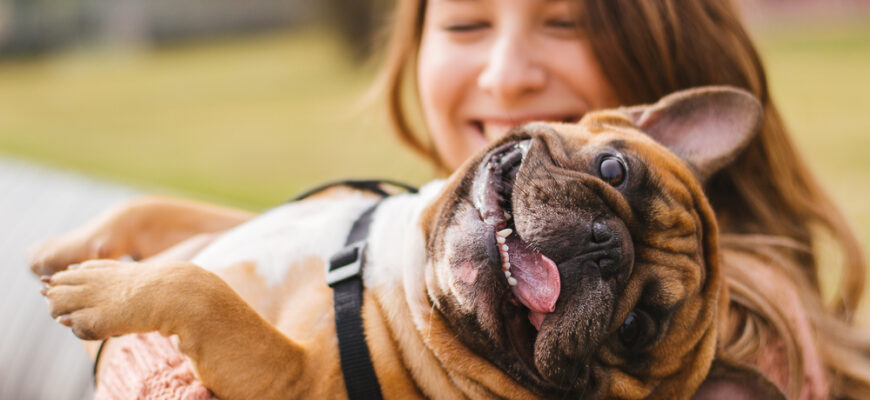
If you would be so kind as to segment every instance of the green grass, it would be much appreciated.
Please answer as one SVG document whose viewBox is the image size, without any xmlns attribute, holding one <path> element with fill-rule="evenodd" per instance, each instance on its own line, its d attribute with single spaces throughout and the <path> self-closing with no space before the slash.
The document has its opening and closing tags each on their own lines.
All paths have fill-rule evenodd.
<svg viewBox="0 0 870 400">
<path fill-rule="evenodd" d="M 161 50 L 113 52 L 80 50 L 39 60 L 0 63 L 0 153 L 81 171 L 154 191 L 166 191 L 254 209 L 277 204 L 302 189 L 327 180 L 348 177 L 387 177 L 419 184 L 431 177 L 431 170 L 398 145 L 388 131 L 380 109 L 359 107 L 359 103 L 373 77 L 372 71 L 356 67 L 343 53 L 334 38 L 320 29 L 186 45 Z M 867 250 L 870 244 L 870 94 L 870 26 L 850 25 L 759 32 L 756 38 L 768 71 L 772 91 L 803 155 L 853 223 Z"/>
<path fill-rule="evenodd" d="M 361 107 L 361 100 L 374 76 L 346 59 L 335 39 L 322 31 L 316 30 L 185 46 L 151 52 L 79 51 L 42 60 L 0 64 L 0 152 L 70 168 L 151 190 L 165 190 L 254 209 L 276 204 L 304 188 L 330 179 L 379 176 L 420 183 L 431 177 L 431 170 L 399 147 L 378 110 Z"/>
<path fill-rule="evenodd" d="M 795 140 L 799 149 L 823 185 L 842 208 L 862 242 L 865 253 L 870 247 L 870 26 L 847 25 L 838 27 L 816 27 L 800 31 L 790 30 L 760 34 L 758 38 L 762 55 L 766 64 L 772 93 Z M 865 296 L 865 310 L 870 309 L 870 296 Z M 832 262 L 830 258 L 822 261 Z"/>
</svg>

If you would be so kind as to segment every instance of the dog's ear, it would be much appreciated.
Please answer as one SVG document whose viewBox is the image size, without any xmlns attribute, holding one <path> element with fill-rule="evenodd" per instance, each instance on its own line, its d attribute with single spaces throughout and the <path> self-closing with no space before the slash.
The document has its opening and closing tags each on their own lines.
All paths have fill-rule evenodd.
<svg viewBox="0 0 870 400">
<path fill-rule="evenodd" d="M 765 377 L 757 370 L 747 365 L 718 356 L 714 361 L 709 373 L 705 380 L 691 399 L 696 400 L 712 400 L 716 399 L 743 400 L 786 400 L 785 396 L 779 388 Z"/>
<path fill-rule="evenodd" d="M 642 130 L 693 166 L 703 181 L 732 161 L 756 134 L 762 122 L 763 110 L 761 103 L 751 94 L 745 90 L 724 86 L 707 86 L 676 92 L 665 97 L 655 104 L 625 108 L 622 110 Z"/>
</svg>

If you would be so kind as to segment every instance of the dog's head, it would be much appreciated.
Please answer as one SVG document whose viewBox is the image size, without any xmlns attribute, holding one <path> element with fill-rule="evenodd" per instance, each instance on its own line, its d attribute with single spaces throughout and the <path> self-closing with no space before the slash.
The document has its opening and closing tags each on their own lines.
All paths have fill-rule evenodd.
<svg viewBox="0 0 870 400">
<path fill-rule="evenodd" d="M 717 355 L 716 315 L 723 281 L 718 269 L 716 221 L 702 191 L 701 181 L 726 164 L 749 142 L 761 121 L 761 104 L 745 91 L 714 86 L 675 93 L 656 104 L 591 113 L 577 124 L 532 123 L 520 127 L 455 173 L 441 197 L 432 205 L 423 221 L 427 248 L 426 286 L 429 298 L 461 341 L 522 384 L 543 395 L 600 398 L 684 397 L 702 385 Z M 748 369 L 736 374 L 729 375 L 756 379 Z M 742 385 L 727 384 L 719 386 L 740 389 Z"/>
</svg>

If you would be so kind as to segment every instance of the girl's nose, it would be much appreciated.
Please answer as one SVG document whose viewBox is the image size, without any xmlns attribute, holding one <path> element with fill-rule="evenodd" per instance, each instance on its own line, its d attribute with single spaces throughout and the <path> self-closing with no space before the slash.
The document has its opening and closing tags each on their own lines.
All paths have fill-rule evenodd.
<svg viewBox="0 0 870 400">
<path fill-rule="evenodd" d="M 541 64 L 534 61 L 533 50 L 518 34 L 500 38 L 494 42 L 485 65 L 477 80 L 478 86 L 504 104 L 514 103 L 529 94 L 543 89 L 547 78 L 545 68 Z"/>
</svg>

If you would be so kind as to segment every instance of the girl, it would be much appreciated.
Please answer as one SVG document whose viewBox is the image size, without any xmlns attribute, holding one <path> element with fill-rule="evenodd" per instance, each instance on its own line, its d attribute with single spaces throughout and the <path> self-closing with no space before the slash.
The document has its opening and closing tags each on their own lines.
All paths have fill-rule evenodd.
<svg viewBox="0 0 870 400">
<path fill-rule="evenodd" d="M 868 344 L 848 324 L 863 291 L 865 266 L 860 246 L 845 220 L 815 180 L 793 146 L 769 92 L 762 63 L 742 25 L 735 7 L 728 1 L 681 2 L 674 0 L 627 2 L 604 0 L 562 1 L 405 1 L 400 2 L 383 76 L 392 124 L 405 144 L 447 172 L 515 124 L 535 119 L 571 120 L 596 107 L 650 103 L 675 90 L 713 84 L 737 86 L 753 92 L 764 105 L 765 117 L 760 133 L 741 156 L 707 183 L 706 192 L 717 214 L 722 237 L 725 271 L 729 280 L 731 308 L 727 331 L 720 337 L 729 355 L 756 365 L 793 398 L 839 396 L 862 398 L 870 395 L 870 363 L 854 351 L 866 351 Z M 817 264 L 814 249 L 825 233 L 841 246 L 843 277 L 830 305 L 823 304 L 817 277 L 839 266 Z M 425 141 L 412 131 L 405 100 L 401 97 L 414 82 L 431 140 Z"/>
<path fill-rule="evenodd" d="M 792 398 L 870 397 L 870 361 L 864 356 L 870 345 L 850 323 L 863 290 L 865 267 L 859 244 L 840 213 L 814 179 L 791 142 L 770 95 L 761 61 L 729 0 L 690 1 L 664 0 L 633 2 L 602 0 L 404 0 L 399 1 L 380 85 L 386 92 L 391 120 L 400 139 L 444 173 L 451 171 L 514 125 L 533 120 L 572 121 L 593 109 L 652 102 L 675 90 L 712 84 L 738 86 L 755 94 L 764 105 L 765 117 L 760 133 L 741 156 L 707 183 L 706 191 L 719 218 L 723 250 L 723 266 L 730 289 L 730 314 L 722 317 L 723 331 L 720 342 L 732 357 L 755 365 Z M 170 346 L 151 335 L 109 340 L 98 375 L 97 396 L 129 397 L 129 391 L 147 384 L 149 377 L 170 373 L 161 364 L 130 356 L 131 351 L 157 358 L 181 360 Z M 89 232 L 90 237 L 105 233 L 104 254 L 84 254 L 71 243 L 61 255 L 67 264 L 87 258 L 135 253 L 146 258 L 193 234 L 215 232 L 245 220 L 248 215 L 178 200 L 144 199 L 118 211 L 113 218 L 173 210 L 181 215 L 209 214 L 210 226 L 193 224 L 153 249 L 131 249 L 112 241 L 110 230 Z M 843 265 L 818 265 L 813 248 L 827 235 L 842 249 Z M 844 271 L 832 305 L 823 302 L 817 277 L 839 267 Z M 412 131 L 413 104 L 420 106 L 426 133 Z M 180 381 L 175 371 L 178 390 L 204 391 L 190 376 Z"/>
</svg>

